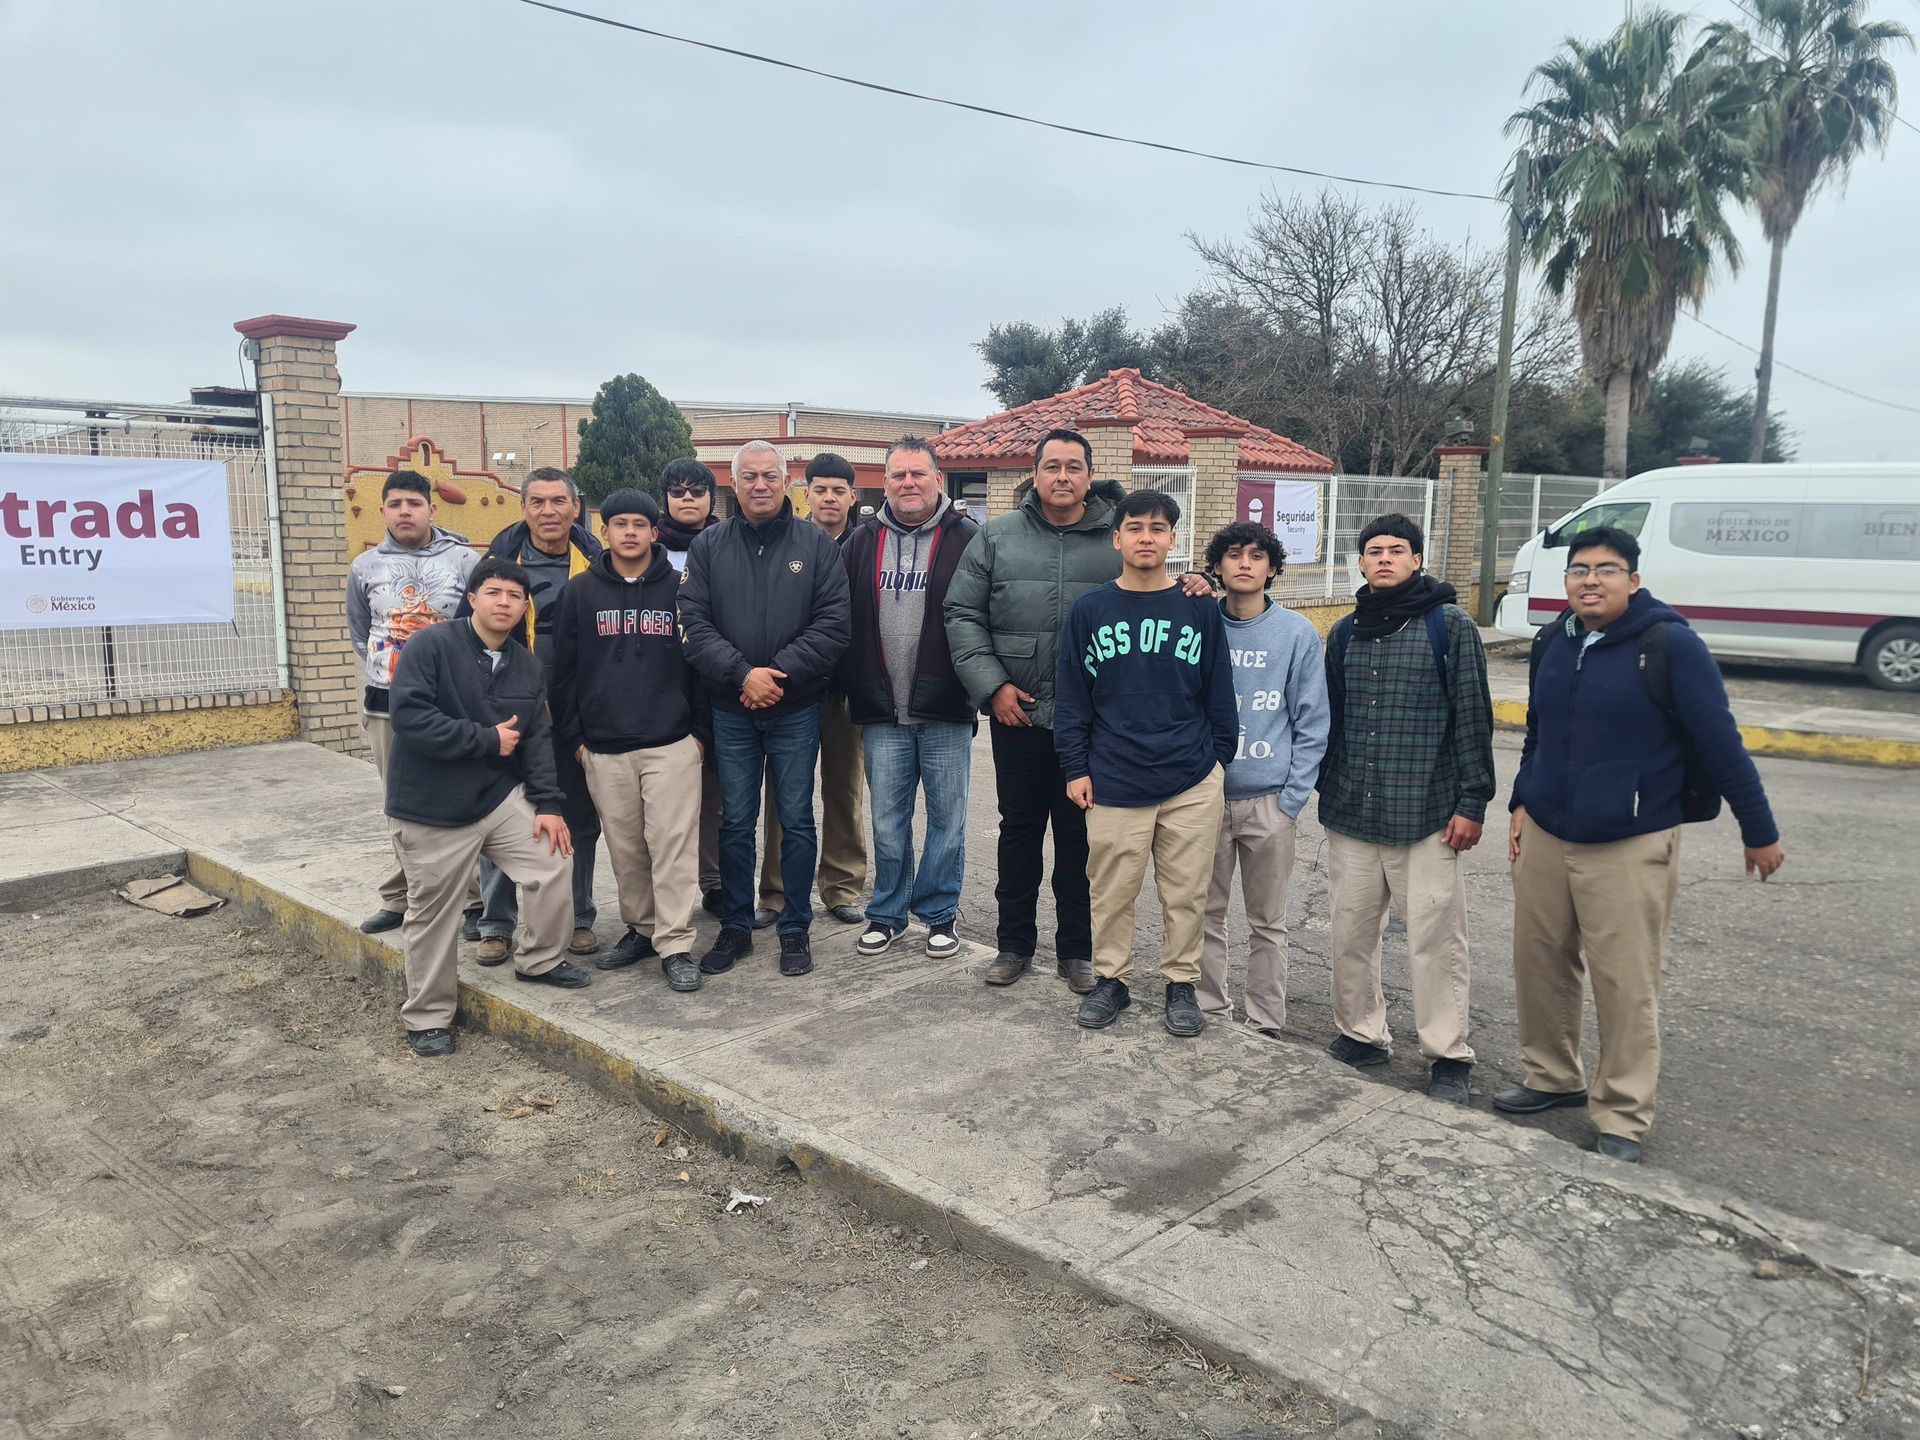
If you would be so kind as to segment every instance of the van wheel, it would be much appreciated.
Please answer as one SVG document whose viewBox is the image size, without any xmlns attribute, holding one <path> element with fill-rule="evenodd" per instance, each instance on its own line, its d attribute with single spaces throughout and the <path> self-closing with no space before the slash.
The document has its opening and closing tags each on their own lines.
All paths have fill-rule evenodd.
<svg viewBox="0 0 1920 1440">
<path fill-rule="evenodd" d="M 1920 689 L 1920 626 L 1900 625 L 1882 630 L 1870 641 L 1862 658 L 1861 665 L 1870 683 L 1881 689 L 1903 691 Z"/>
</svg>

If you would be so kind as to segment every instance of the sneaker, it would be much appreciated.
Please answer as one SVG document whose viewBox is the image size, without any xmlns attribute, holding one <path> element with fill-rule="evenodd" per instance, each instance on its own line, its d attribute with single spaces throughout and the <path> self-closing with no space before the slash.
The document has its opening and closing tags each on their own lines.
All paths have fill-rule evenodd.
<svg viewBox="0 0 1920 1440">
<path fill-rule="evenodd" d="M 894 929 L 874 921 L 856 943 L 857 952 L 863 956 L 875 956 L 885 953 L 891 946 L 895 938 Z"/>
<path fill-rule="evenodd" d="M 1075 1022 L 1082 1028 L 1098 1029 L 1110 1026 L 1131 1003 L 1128 984 L 1116 978 L 1102 977 L 1078 1007 Z"/>
<path fill-rule="evenodd" d="M 752 921 L 753 928 L 757 930 L 765 929 L 774 925 L 778 919 L 781 912 L 776 908 L 760 907 L 753 912 Z"/>
<path fill-rule="evenodd" d="M 811 972 L 813 968 L 809 936 L 806 931 L 791 931 L 780 934 L 780 954 L 779 967 L 781 975 L 789 977 L 803 976 Z"/>
<path fill-rule="evenodd" d="M 1385 1048 L 1356 1040 L 1341 1033 L 1327 1048 L 1327 1053 L 1337 1060 L 1357 1068 L 1362 1068 L 1387 1064 L 1391 1058 L 1390 1051 Z"/>
<path fill-rule="evenodd" d="M 591 927 L 575 927 L 568 948 L 569 953 L 575 955 L 586 955 L 598 952 L 601 948 L 599 939 Z"/>
<path fill-rule="evenodd" d="M 1206 1023 L 1198 1006 L 1193 983 L 1175 982 L 1166 985 L 1163 1021 L 1167 1033 L 1184 1038 L 1200 1035 Z"/>
<path fill-rule="evenodd" d="M 1443 1102 L 1465 1106 L 1470 1103 L 1469 1077 L 1472 1063 L 1455 1059 L 1439 1059 L 1432 1063 L 1427 1092 L 1429 1096 Z"/>
<path fill-rule="evenodd" d="M 954 930 L 954 922 L 949 921 L 942 924 L 930 926 L 925 946 L 926 954 L 934 958 L 950 958 L 957 954 L 960 944 Z"/>
<path fill-rule="evenodd" d="M 661 967 L 671 989 L 677 992 L 696 992 L 701 987 L 701 971 L 687 952 L 677 952 L 662 958 Z"/>
<path fill-rule="evenodd" d="M 467 943 L 473 943 L 482 938 L 479 928 L 482 911 L 478 906 L 464 910 L 461 928 L 461 939 Z"/>
<path fill-rule="evenodd" d="M 650 939 L 629 928 L 620 941 L 596 962 L 597 968 L 608 971 L 626 968 L 642 960 L 655 958 L 658 953 Z"/>
<path fill-rule="evenodd" d="M 722 974 L 732 968 L 736 961 L 751 952 L 753 945 L 751 932 L 735 928 L 722 928 L 711 949 L 700 959 L 699 968 L 704 975 Z"/>
<path fill-rule="evenodd" d="M 718 885 L 704 890 L 701 903 L 704 910 L 709 914 L 718 917 L 723 913 L 724 903 L 723 890 Z"/>
<path fill-rule="evenodd" d="M 515 970 L 514 977 L 517 981 L 549 985 L 561 988 L 583 988 L 591 984 L 591 977 L 589 973 L 565 960 L 561 960 L 549 970 L 535 974 Z"/>
<path fill-rule="evenodd" d="M 509 936 L 485 936 L 479 940 L 475 953 L 476 962 L 484 966 L 496 966 L 505 962 L 512 953 L 512 942 Z"/>
<path fill-rule="evenodd" d="M 446 1028 L 421 1029 L 407 1032 L 407 1042 L 412 1053 L 421 1058 L 440 1058 L 454 1053 L 456 1047 L 452 1031 Z"/>
<path fill-rule="evenodd" d="M 367 934 L 379 934 L 399 928 L 404 922 L 404 912 L 382 908 L 361 922 L 358 929 Z M 416 1033 L 432 1033 L 430 1032 L 412 1032 Z"/>
</svg>

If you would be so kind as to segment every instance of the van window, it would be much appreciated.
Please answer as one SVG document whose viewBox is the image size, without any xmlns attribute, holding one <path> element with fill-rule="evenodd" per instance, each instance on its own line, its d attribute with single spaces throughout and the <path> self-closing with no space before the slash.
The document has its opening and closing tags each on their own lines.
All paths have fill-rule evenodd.
<svg viewBox="0 0 1920 1440">
<path fill-rule="evenodd" d="M 1547 535 L 1545 544 L 1550 547 L 1564 547 L 1569 539 L 1587 530 L 1603 526 L 1615 527 L 1638 539 L 1647 520 L 1650 508 L 1650 502 L 1623 502 L 1598 503 L 1575 515 Z"/>
<path fill-rule="evenodd" d="M 1920 560 L 1920 506 L 1872 504 L 1788 503 L 1737 504 L 1721 503 L 1678 503 L 1673 506 L 1669 538 L 1676 547 L 1707 554 L 1806 558 Z"/>
</svg>

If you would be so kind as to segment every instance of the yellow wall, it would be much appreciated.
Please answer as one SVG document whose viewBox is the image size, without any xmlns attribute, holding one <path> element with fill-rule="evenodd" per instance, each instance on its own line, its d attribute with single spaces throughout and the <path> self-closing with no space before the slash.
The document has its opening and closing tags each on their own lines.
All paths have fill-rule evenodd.
<svg viewBox="0 0 1920 1440">
<path fill-rule="evenodd" d="M 0 773 L 147 757 L 298 738 L 298 719 L 292 697 L 262 705 L 234 705 L 59 720 L 0 726 Z"/>
<path fill-rule="evenodd" d="M 479 550 L 521 517 L 518 485 L 507 485 L 490 472 L 460 470 L 432 440 L 418 439 L 406 455 L 388 456 L 383 466 L 349 469 L 343 484 L 349 557 L 377 545 L 385 532 L 380 517 L 381 489 L 387 475 L 397 469 L 410 469 L 426 477 L 434 487 L 435 525 L 462 535 Z"/>
</svg>

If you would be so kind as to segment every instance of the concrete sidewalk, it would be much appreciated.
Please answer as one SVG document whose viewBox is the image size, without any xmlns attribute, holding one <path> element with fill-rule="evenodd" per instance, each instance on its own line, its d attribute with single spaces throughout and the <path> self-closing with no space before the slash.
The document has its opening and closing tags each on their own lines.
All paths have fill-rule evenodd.
<svg viewBox="0 0 1920 1440">
<path fill-rule="evenodd" d="M 674 1118 L 730 1152 L 800 1169 L 943 1240 L 996 1255 L 1153 1314 L 1206 1350 L 1336 1397 L 1358 1413 L 1349 1434 L 1601 1437 L 1802 1433 L 1822 1426 L 1889 1435 L 1920 1410 L 1911 1393 L 1920 1260 L 1905 1251 L 1580 1152 L 1538 1132 L 1361 1080 L 1314 1049 L 1216 1026 L 1195 1042 L 1166 1036 L 1155 1005 L 1138 1003 L 1111 1032 L 1078 1032 L 1065 986 L 1038 974 L 1005 991 L 981 985 L 982 948 L 936 963 L 919 952 L 917 930 L 890 956 L 857 958 L 851 928 L 815 926 L 816 974 L 783 981 L 766 937 L 743 967 L 684 997 L 644 966 L 567 994 L 514 983 L 510 971 L 465 967 L 464 1014 Z M 394 981 L 398 952 L 354 930 L 390 857 L 372 766 L 303 744 L 288 744 L 0 777 L 0 907 L 46 903 L 63 888 L 187 860 L 197 882 L 263 908 L 304 940 Z M 1863 1320 L 1874 1328 L 1863 1400 Z M 1755 1278 L 1761 1260 L 1778 1262 L 1781 1279 Z"/>
</svg>

